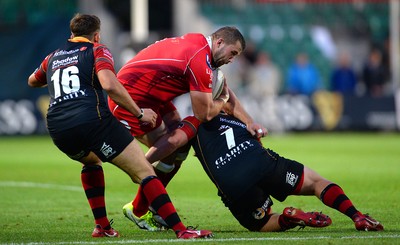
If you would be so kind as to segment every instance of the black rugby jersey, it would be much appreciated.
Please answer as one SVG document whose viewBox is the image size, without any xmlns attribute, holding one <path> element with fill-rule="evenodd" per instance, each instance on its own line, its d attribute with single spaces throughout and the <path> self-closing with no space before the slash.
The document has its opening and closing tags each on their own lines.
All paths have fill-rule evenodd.
<svg viewBox="0 0 400 245">
<path fill-rule="evenodd" d="M 107 117 L 111 116 L 102 88 L 95 71 L 95 65 L 96 59 L 100 59 L 103 57 L 96 57 L 95 48 L 99 48 L 106 49 L 108 55 L 108 49 L 104 46 L 87 42 L 73 42 L 68 40 L 65 45 L 48 56 L 46 75 L 50 97 L 50 102 L 47 117 L 48 128 L 50 132 L 57 130 L 63 130 L 71 128 L 81 124 L 88 123 Z"/>
<path fill-rule="evenodd" d="M 199 126 L 197 135 L 191 142 L 198 158 L 207 174 L 214 183 L 218 189 L 218 195 L 227 200 L 235 201 L 251 187 L 265 177 L 265 174 L 271 171 L 276 166 L 268 160 L 269 158 L 267 153 L 258 140 L 251 135 L 247 130 L 245 124 L 239 120 L 227 115 L 219 115 L 212 120 Z"/>
</svg>

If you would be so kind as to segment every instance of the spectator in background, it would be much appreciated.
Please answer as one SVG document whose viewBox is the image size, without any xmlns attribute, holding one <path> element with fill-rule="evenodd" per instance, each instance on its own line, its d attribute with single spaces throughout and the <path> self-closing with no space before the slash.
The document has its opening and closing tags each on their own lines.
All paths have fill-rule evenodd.
<svg viewBox="0 0 400 245">
<path fill-rule="evenodd" d="M 277 97 L 280 91 L 282 82 L 281 77 L 281 71 L 270 58 L 269 54 L 260 50 L 257 55 L 254 65 L 247 68 L 248 72 L 246 92 L 243 96 L 244 100 L 242 100 L 247 107 L 250 114 L 254 115 L 254 121 L 262 121 L 268 125 L 268 129 L 277 132 L 283 132 L 283 126 L 279 117 L 278 101 Z M 259 113 L 261 109 L 264 113 Z"/>
<path fill-rule="evenodd" d="M 384 95 L 384 88 L 387 81 L 387 75 L 386 70 L 382 63 L 382 52 L 378 49 L 374 49 L 369 53 L 368 59 L 363 68 L 362 73 L 362 81 L 366 88 L 367 93 L 373 97 L 379 97 Z"/>
<path fill-rule="evenodd" d="M 301 94 L 309 96 L 318 90 L 322 88 L 319 72 L 313 64 L 309 62 L 308 55 L 305 53 L 301 52 L 297 54 L 295 63 L 290 66 L 288 70 L 286 84 L 286 91 L 291 94 Z"/>
<path fill-rule="evenodd" d="M 354 95 L 356 90 L 357 78 L 356 74 L 352 67 L 351 59 L 348 53 L 344 52 L 339 55 L 336 66 L 332 72 L 330 79 L 330 87 L 331 91 L 340 93 L 346 95 Z"/>
<path fill-rule="evenodd" d="M 267 96 L 275 96 L 279 93 L 281 85 L 281 75 L 280 71 L 276 65 L 271 61 L 268 53 L 260 51 L 257 56 L 255 63 L 250 69 L 248 80 L 249 82 L 249 86 L 248 88 L 251 95 L 257 99 L 261 99 Z"/>
</svg>

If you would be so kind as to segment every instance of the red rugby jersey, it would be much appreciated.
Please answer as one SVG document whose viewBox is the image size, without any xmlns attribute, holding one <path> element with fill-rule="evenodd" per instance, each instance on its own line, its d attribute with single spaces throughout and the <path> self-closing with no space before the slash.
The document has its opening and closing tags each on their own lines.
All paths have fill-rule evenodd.
<svg viewBox="0 0 400 245">
<path fill-rule="evenodd" d="M 189 92 L 190 91 L 212 92 L 212 88 L 211 49 L 207 41 L 206 37 L 201 34 L 193 33 L 179 37 L 169 38 L 158 41 L 139 52 L 136 56 L 125 64 L 118 73 L 118 78 L 130 94 L 135 101 L 139 102 L 145 100 L 150 100 L 154 102 L 164 103 L 172 100 L 178 96 Z"/>
</svg>

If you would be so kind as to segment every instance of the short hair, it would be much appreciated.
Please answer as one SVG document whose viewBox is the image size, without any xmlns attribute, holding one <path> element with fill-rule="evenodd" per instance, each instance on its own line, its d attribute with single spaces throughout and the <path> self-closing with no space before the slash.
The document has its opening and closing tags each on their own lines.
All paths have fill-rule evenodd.
<svg viewBox="0 0 400 245">
<path fill-rule="evenodd" d="M 242 51 L 245 50 L 246 46 L 246 43 L 244 38 L 240 31 L 235 27 L 230 26 L 226 26 L 219 29 L 212 34 L 212 37 L 216 39 L 221 38 L 228 44 L 234 44 L 238 41 L 239 41 L 242 47 Z"/>
<path fill-rule="evenodd" d="M 100 31 L 100 27 L 101 23 L 100 19 L 97 16 L 77 13 L 71 20 L 70 23 L 70 29 L 73 35 L 76 36 L 82 36 L 90 38 L 88 39 L 92 38 L 95 32 Z"/>
</svg>

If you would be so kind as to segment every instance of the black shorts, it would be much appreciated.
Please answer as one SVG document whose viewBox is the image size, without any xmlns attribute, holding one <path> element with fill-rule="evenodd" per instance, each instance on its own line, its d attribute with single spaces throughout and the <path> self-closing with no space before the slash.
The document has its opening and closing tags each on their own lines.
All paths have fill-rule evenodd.
<svg viewBox="0 0 400 245">
<path fill-rule="evenodd" d="M 95 122 L 80 125 L 73 128 L 58 132 L 54 132 L 50 133 L 54 143 L 58 148 L 72 159 L 77 160 L 88 155 L 92 151 L 104 162 L 110 162 L 113 158 L 117 156 L 131 143 L 134 138 L 124 126 L 114 117 L 111 116 Z"/>
<path fill-rule="evenodd" d="M 268 212 L 273 203 L 271 196 L 281 202 L 285 200 L 289 195 L 293 194 L 298 186 L 302 184 L 303 178 L 304 165 L 295 161 L 284 158 L 280 156 L 271 150 L 267 149 L 269 156 L 267 161 L 276 161 L 276 169 L 272 172 L 266 173 L 266 176 L 260 181 L 246 192 L 241 198 L 234 202 L 224 202 L 234 216 L 242 226 L 252 231 L 260 231 L 263 226 L 267 223 L 269 219 Z"/>
</svg>

